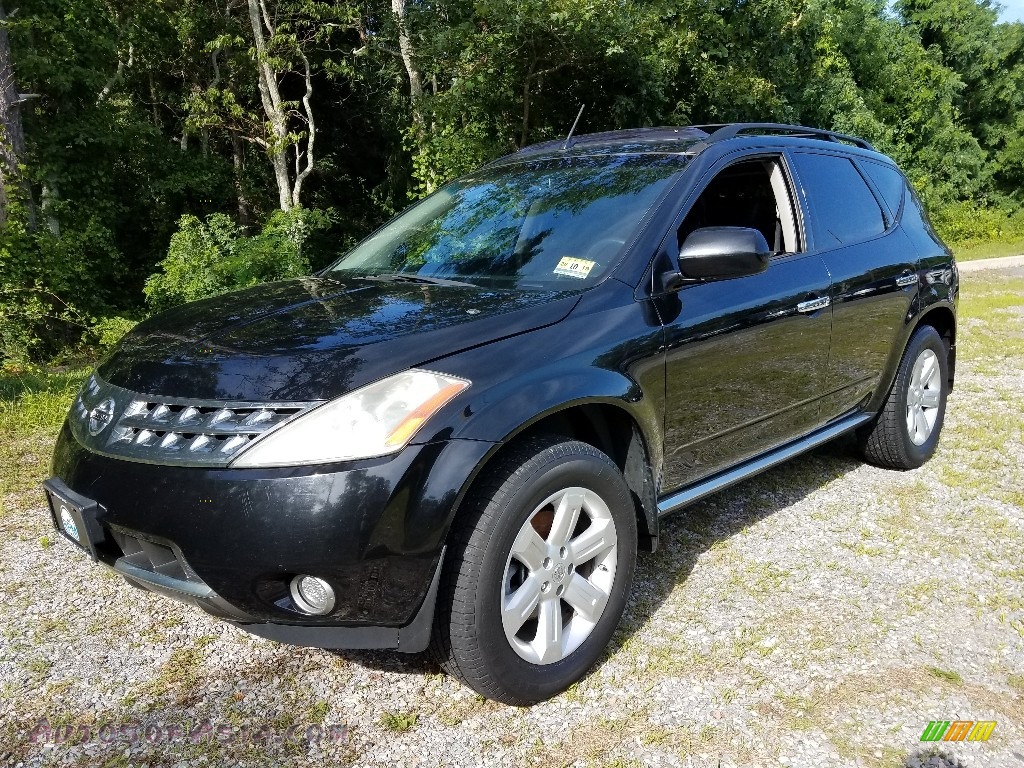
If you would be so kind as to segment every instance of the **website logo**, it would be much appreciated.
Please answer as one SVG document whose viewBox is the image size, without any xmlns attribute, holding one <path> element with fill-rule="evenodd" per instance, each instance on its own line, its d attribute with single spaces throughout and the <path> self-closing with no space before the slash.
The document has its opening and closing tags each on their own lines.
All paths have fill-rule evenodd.
<svg viewBox="0 0 1024 768">
<path fill-rule="evenodd" d="M 993 732 L 997 721 L 959 721 L 930 721 L 921 736 L 920 740 L 925 742 L 946 741 L 987 741 Z"/>
</svg>

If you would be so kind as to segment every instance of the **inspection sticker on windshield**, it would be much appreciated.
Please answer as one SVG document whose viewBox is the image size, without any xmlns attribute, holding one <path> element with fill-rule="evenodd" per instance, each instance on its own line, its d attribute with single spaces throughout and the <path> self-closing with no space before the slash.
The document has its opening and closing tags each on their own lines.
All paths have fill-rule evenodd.
<svg viewBox="0 0 1024 768">
<path fill-rule="evenodd" d="M 567 256 L 561 259 L 554 270 L 554 274 L 568 276 L 583 279 L 587 278 L 592 269 L 596 264 L 596 262 Z"/>
</svg>

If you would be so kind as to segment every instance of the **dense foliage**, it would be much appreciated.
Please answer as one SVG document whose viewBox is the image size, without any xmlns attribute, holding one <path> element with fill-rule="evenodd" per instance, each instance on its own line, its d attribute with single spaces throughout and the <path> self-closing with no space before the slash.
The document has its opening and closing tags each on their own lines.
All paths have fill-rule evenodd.
<svg viewBox="0 0 1024 768">
<path fill-rule="evenodd" d="M 310 266 L 302 251 L 313 232 L 329 225 L 329 219 L 321 212 L 294 207 L 288 212 L 274 211 L 261 231 L 254 235 L 246 235 L 242 227 L 225 213 L 210 214 L 204 222 L 189 213 L 181 218 L 178 230 L 171 238 L 167 256 L 158 265 L 159 271 L 148 278 L 143 290 L 150 305 L 157 310 L 231 290 L 269 281 L 309 274 Z"/>
<path fill-rule="evenodd" d="M 991 0 L 731 0 L 474 0 L 331 2 L 292 0 L 27 0 L 17 12 L 0 0 L 0 356 L 8 360 L 50 355 L 69 344 L 110 337 L 133 318 L 171 303 L 320 266 L 409 201 L 479 163 L 528 143 L 564 135 L 581 104 L 587 104 L 579 130 L 749 120 L 800 122 L 863 135 L 903 164 L 949 240 L 960 241 L 1024 234 L 1024 217 L 1014 216 L 1024 199 L 1024 25 L 1000 23 Z"/>
</svg>

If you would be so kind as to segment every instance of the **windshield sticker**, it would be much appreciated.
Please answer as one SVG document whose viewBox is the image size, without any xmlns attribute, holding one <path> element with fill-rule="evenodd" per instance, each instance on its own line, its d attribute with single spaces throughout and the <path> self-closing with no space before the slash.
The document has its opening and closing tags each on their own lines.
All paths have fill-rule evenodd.
<svg viewBox="0 0 1024 768">
<path fill-rule="evenodd" d="M 592 269 L 596 266 L 596 262 L 566 256 L 560 260 L 553 272 L 557 275 L 563 275 L 583 279 L 587 278 Z"/>
</svg>

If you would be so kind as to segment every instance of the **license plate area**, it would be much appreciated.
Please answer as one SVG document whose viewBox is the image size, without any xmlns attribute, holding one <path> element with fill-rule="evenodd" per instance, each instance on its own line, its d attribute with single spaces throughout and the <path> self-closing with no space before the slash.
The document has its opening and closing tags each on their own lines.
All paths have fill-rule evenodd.
<svg viewBox="0 0 1024 768">
<path fill-rule="evenodd" d="M 53 524 L 57 531 L 68 540 L 88 553 L 93 560 L 98 560 L 97 546 L 105 542 L 107 535 L 97 519 L 101 509 L 98 503 L 76 493 L 54 477 L 43 483 L 49 505 Z"/>
</svg>

